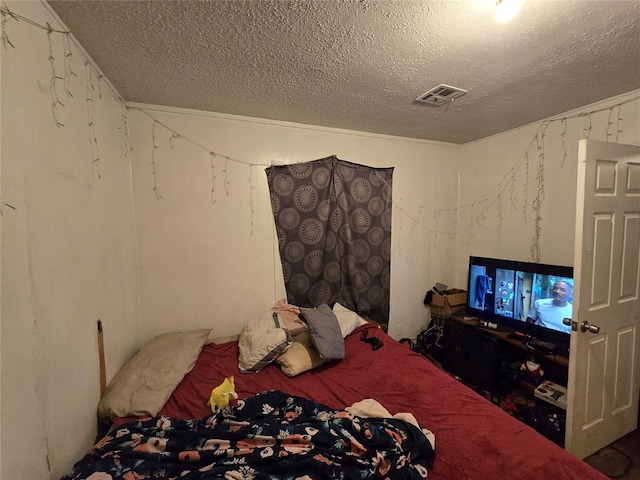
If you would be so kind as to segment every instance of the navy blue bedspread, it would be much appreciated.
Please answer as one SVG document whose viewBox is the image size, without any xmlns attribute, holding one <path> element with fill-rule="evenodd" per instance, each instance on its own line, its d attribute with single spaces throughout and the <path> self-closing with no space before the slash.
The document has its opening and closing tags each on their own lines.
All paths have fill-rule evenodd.
<svg viewBox="0 0 640 480">
<path fill-rule="evenodd" d="M 303 480 L 326 479 L 425 479 L 435 454 L 430 442 L 420 429 L 409 423 L 393 418 L 361 418 L 343 410 L 336 410 L 315 402 L 279 391 L 267 391 L 240 401 L 216 413 L 197 420 L 178 420 L 163 416 L 126 424 L 104 436 L 62 480 L 81 479 L 101 480 L 118 479 L 132 480 L 151 479 L 194 479 L 215 478 L 238 479 L 293 479 Z"/>
</svg>

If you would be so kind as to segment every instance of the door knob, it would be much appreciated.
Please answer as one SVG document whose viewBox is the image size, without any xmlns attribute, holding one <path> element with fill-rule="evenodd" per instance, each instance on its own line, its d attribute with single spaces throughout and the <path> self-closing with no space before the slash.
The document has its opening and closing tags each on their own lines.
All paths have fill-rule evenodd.
<svg viewBox="0 0 640 480">
<path fill-rule="evenodd" d="M 570 318 L 563 318 L 563 320 L 562 320 L 564 325 L 571 326 L 571 328 L 573 331 L 577 331 L 577 322 L 572 321 Z"/>
<path fill-rule="evenodd" d="M 594 333 L 596 334 L 600 332 L 600 327 L 599 327 L 595 325 L 590 325 L 588 321 L 584 320 L 581 324 L 580 330 L 583 332 L 589 331 L 590 333 Z"/>
</svg>

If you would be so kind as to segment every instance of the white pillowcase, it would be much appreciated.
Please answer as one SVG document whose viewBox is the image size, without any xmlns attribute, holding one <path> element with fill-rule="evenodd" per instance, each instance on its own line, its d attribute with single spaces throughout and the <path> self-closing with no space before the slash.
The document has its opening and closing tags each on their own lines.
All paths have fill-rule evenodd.
<svg viewBox="0 0 640 480">
<path fill-rule="evenodd" d="M 337 302 L 332 309 L 337 318 L 343 338 L 353 332 L 358 326 L 366 324 L 368 322 L 365 320 L 356 313 L 350 310 Z"/>
<path fill-rule="evenodd" d="M 239 368 L 242 373 L 257 372 L 272 362 L 282 353 L 288 348 L 292 341 L 291 333 L 280 325 L 277 314 L 269 310 L 259 318 L 252 320 L 244 326 L 241 332 L 239 342 Z"/>
</svg>

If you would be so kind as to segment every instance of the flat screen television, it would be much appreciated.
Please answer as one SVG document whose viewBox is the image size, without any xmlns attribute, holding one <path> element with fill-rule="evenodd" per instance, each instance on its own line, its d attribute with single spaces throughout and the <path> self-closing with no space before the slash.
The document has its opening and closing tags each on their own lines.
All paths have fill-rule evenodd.
<svg viewBox="0 0 640 480">
<path fill-rule="evenodd" d="M 509 327 L 539 340 L 564 344 L 569 344 L 571 328 L 563 323 L 563 318 L 572 318 L 573 286 L 573 267 L 523 262 L 500 259 L 470 256 L 469 260 L 467 314 L 486 321 Z"/>
</svg>

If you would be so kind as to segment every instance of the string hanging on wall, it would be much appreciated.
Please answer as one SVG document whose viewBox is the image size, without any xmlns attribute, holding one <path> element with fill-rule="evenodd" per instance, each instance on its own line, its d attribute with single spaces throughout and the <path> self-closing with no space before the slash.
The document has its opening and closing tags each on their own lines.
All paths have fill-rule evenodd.
<svg viewBox="0 0 640 480">
<path fill-rule="evenodd" d="M 52 32 L 55 30 L 47 23 L 48 29 L 47 33 L 49 54 L 48 58 L 50 65 L 51 72 L 50 87 L 50 93 L 52 105 L 52 110 L 54 121 L 59 128 L 64 126 L 58 118 L 58 107 L 66 107 L 59 99 L 57 92 L 57 84 L 58 80 L 64 80 L 64 78 L 57 75 L 55 64 L 55 58 L 53 52 Z"/>
<path fill-rule="evenodd" d="M 224 159 L 224 167 L 222 171 L 224 175 L 223 185 L 227 196 L 229 196 L 229 188 L 230 184 L 228 174 L 228 170 L 229 162 L 237 163 L 249 168 L 247 181 L 249 194 L 250 222 L 250 237 L 254 233 L 254 221 L 255 209 L 253 167 L 263 166 L 268 167 L 272 164 L 245 161 L 230 157 L 217 152 L 182 134 L 161 121 L 144 108 L 136 107 L 127 107 L 146 114 L 153 122 L 152 131 L 152 145 L 151 162 L 153 181 L 153 191 L 159 201 L 163 197 L 159 194 L 158 179 L 158 162 L 155 151 L 159 148 L 156 127 L 160 126 L 166 130 L 170 135 L 169 142 L 170 148 L 174 148 L 173 139 L 181 139 L 191 144 L 204 152 L 208 155 L 211 173 L 211 188 L 210 197 L 212 206 L 216 204 L 215 193 L 215 181 L 217 177 L 215 173 L 217 158 Z"/>
<path fill-rule="evenodd" d="M 225 188 L 226 195 L 229 196 L 229 187 L 230 183 L 228 179 L 228 167 L 229 157 L 225 157 L 225 161 L 223 173 L 224 173 L 224 180 L 223 184 Z"/>
<path fill-rule="evenodd" d="M 617 144 L 618 140 L 619 134 L 622 133 L 622 129 L 620 127 L 620 122 L 623 120 L 621 116 L 621 105 L 618 105 L 618 113 L 616 123 L 616 127 L 615 140 L 614 140 Z"/>
<path fill-rule="evenodd" d="M 96 174 L 98 179 L 101 179 L 100 170 L 100 155 L 99 146 L 95 131 L 94 115 L 95 111 L 94 97 L 95 89 L 93 82 L 92 70 L 88 62 L 85 63 L 87 78 L 86 86 L 87 94 L 85 99 L 87 112 L 89 139 L 89 146 L 91 158 L 92 174 L 92 181 L 94 178 Z"/>
<path fill-rule="evenodd" d="M 526 151 L 524 156 L 525 162 L 525 173 L 523 181 L 523 188 L 524 200 L 522 206 L 522 211 L 523 217 L 525 224 L 527 223 L 528 213 L 527 204 L 528 206 L 529 190 L 529 160 L 528 151 Z"/>
<path fill-rule="evenodd" d="M 157 172 L 156 151 L 159 147 L 157 144 L 156 128 L 159 122 L 154 121 L 152 128 L 152 141 L 151 162 L 153 181 L 153 192 L 158 200 L 163 199 L 159 192 L 158 185 L 157 176 Z"/>
<path fill-rule="evenodd" d="M 529 157 L 528 153 L 535 142 L 535 138 L 531 140 L 524 153 L 512 167 L 507 171 L 497 184 L 474 200 L 464 205 L 448 209 L 440 209 L 435 211 L 435 216 L 452 215 L 457 216 L 460 211 L 465 210 L 469 210 L 469 222 L 463 229 L 466 233 L 466 240 L 467 247 L 470 251 L 474 236 L 474 227 L 488 230 L 483 224 L 488 217 L 489 210 L 502 203 L 506 189 L 508 194 L 507 197 L 510 203 L 515 205 L 516 201 L 515 194 L 515 189 L 509 190 L 509 187 L 514 184 L 518 172 L 524 164 L 526 175 L 523 186 L 524 194 L 523 215 L 526 215 L 526 206 L 528 195 L 528 185 Z M 502 222 L 500 222 L 500 228 L 496 230 L 497 242 L 501 244 L 501 238 Z M 503 215 L 502 207 L 500 207 L 500 215 Z"/>
<path fill-rule="evenodd" d="M 250 219 L 250 236 L 254 235 L 253 234 L 254 228 L 254 218 L 255 212 L 253 194 L 254 187 L 253 182 L 253 169 L 251 165 L 249 167 L 249 178 L 246 180 L 249 184 L 249 203 L 251 216 Z"/>
<path fill-rule="evenodd" d="M 560 135 L 561 142 L 563 150 L 563 156 L 560 165 L 561 169 L 563 167 L 568 155 L 568 152 L 566 144 L 567 122 L 566 116 L 560 120 L 561 121 L 563 125 L 563 130 L 561 134 Z"/>
<path fill-rule="evenodd" d="M 502 245 L 502 234 L 501 236 L 503 221 L 503 213 L 502 194 L 503 193 L 499 192 L 496 200 L 497 212 L 497 217 L 496 240 L 496 248 L 499 249 Z"/>
<path fill-rule="evenodd" d="M 118 129 L 121 134 L 121 138 L 123 139 L 123 143 L 121 147 L 121 157 L 128 157 L 131 150 L 131 147 L 129 141 L 128 115 L 128 110 L 124 102 L 121 102 L 121 108 L 120 123 Z"/>
<path fill-rule="evenodd" d="M 216 177 L 215 172 L 215 164 L 214 160 L 215 156 L 215 153 L 211 152 L 209 154 L 210 158 L 211 172 L 211 201 L 212 205 L 216 205 L 215 194 L 215 181 Z"/>
<path fill-rule="evenodd" d="M 607 129 L 604 135 L 607 141 L 617 141 L 623 130 L 620 123 L 624 120 L 621 112 L 624 105 L 640 100 L 640 95 L 611 106 L 544 121 L 540 123 L 533 137 L 522 154 L 502 178 L 492 187 L 467 204 L 451 208 L 435 210 L 433 215 L 436 220 L 441 215 L 456 216 L 460 211 L 469 210 L 469 219 L 466 226 L 462 226 L 460 233 L 466 232 L 466 248 L 471 251 L 474 237 L 474 229 L 479 228 L 486 230 L 484 223 L 489 217 L 488 213 L 494 204 L 504 202 L 507 197 L 516 211 L 517 201 L 514 188 L 509 187 L 515 183 L 516 176 L 523 170 L 523 202 L 520 210 L 524 223 L 528 223 L 528 212 L 530 208 L 533 214 L 533 236 L 530 247 L 530 262 L 540 262 L 542 255 L 540 248 L 540 241 L 542 233 L 542 210 L 545 194 L 545 164 L 546 160 L 545 147 L 546 131 L 551 124 L 560 122 L 562 126 L 560 137 L 562 148 L 562 157 L 559 163 L 560 169 L 564 167 L 568 154 L 566 135 L 568 121 L 581 119 L 583 123 L 582 128 L 583 138 L 590 138 L 593 128 L 592 116 L 604 112 L 609 112 L 611 118 L 607 125 Z M 530 202 L 528 190 L 532 157 L 531 153 L 535 147 L 537 151 L 536 180 L 536 194 Z M 499 227 L 496 235 L 500 236 L 504 223 L 498 218 Z M 617 111 L 616 120 L 613 122 L 613 113 Z M 502 241 L 498 236 L 497 245 Z M 404 211 L 398 208 L 399 213 Z"/>
<path fill-rule="evenodd" d="M 7 49 L 7 46 L 12 46 L 10 47 L 15 48 L 8 35 L 7 26 L 7 22 L 12 19 L 17 21 L 17 18 L 8 10 L 3 1 L 1 5 L 2 13 L 0 22 L 1 28 L 1 37 L 4 49 Z"/>
<path fill-rule="evenodd" d="M 64 67 L 64 84 L 65 92 L 68 97 L 73 97 L 70 86 L 71 78 L 77 76 L 72 69 L 72 64 L 73 52 L 71 44 L 71 40 L 70 33 L 64 34 L 64 44 L 63 42 L 65 62 Z"/>
<path fill-rule="evenodd" d="M 65 106 L 59 99 L 57 91 L 57 82 L 60 80 L 66 81 L 65 77 L 61 77 L 57 74 L 56 70 L 52 36 L 53 33 L 68 35 L 71 32 L 54 29 L 49 23 L 43 25 L 13 12 L 11 12 L 3 1 L 0 8 L 2 31 L 2 40 L 5 50 L 7 45 L 16 48 L 10 39 L 7 24 L 9 20 L 22 21 L 34 27 L 38 28 L 47 32 L 48 48 L 48 59 L 51 74 L 49 91 L 50 93 L 53 118 L 56 125 L 60 127 L 65 126 L 58 120 L 58 108 Z M 67 58 L 65 51 L 65 63 Z"/>
<path fill-rule="evenodd" d="M 538 151 L 538 166 L 536 176 L 536 194 L 532 203 L 532 207 L 534 214 L 534 235 L 530 249 L 530 260 L 535 263 L 539 262 L 541 257 L 540 246 L 540 238 L 542 230 L 542 220 L 541 216 L 542 206 L 545 197 L 544 184 L 544 140 L 546 128 L 548 123 L 542 125 L 540 133 L 535 138 Z"/>
<path fill-rule="evenodd" d="M 98 99 L 102 99 L 101 84 L 103 76 L 92 62 L 86 58 L 83 52 L 76 42 L 70 31 L 53 28 L 48 22 L 44 25 L 11 11 L 4 2 L 0 2 L 0 11 L 1 36 L 4 49 L 10 47 L 16 50 L 16 46 L 11 40 L 9 33 L 9 22 L 22 23 L 46 32 L 48 48 L 48 59 L 50 73 L 49 90 L 52 115 L 55 125 L 59 127 L 66 126 L 59 117 L 66 105 L 60 100 L 59 93 L 60 89 L 59 85 L 62 81 L 64 91 L 68 99 L 74 98 L 71 85 L 72 79 L 78 77 L 73 68 L 74 50 L 85 59 L 86 79 L 86 90 L 87 128 L 89 139 L 89 150 L 92 180 L 101 179 L 100 168 L 100 150 L 95 128 L 95 122 L 94 107 L 96 89 L 98 94 Z M 120 130 L 124 140 L 123 154 L 128 156 L 129 146 L 126 112 L 126 104 L 121 97 L 114 93 L 113 97 L 122 105 L 123 109 Z M 62 77 L 56 65 L 56 61 L 54 35 L 62 35 L 62 49 L 64 57 L 63 72 Z"/>
<path fill-rule="evenodd" d="M 587 138 L 588 139 L 590 137 L 592 128 L 592 124 L 591 113 L 584 115 L 584 117 L 583 138 Z"/>
<path fill-rule="evenodd" d="M 399 256 L 402 256 L 402 243 L 400 240 L 400 232 L 402 231 L 403 227 L 402 223 L 403 217 L 402 215 L 397 215 L 396 218 L 396 249 L 395 253 Z M 396 207 L 396 212 L 398 212 L 398 210 Z M 414 224 L 416 223 L 415 221 Z"/>
<path fill-rule="evenodd" d="M 525 150 L 499 182 L 468 204 L 448 209 L 429 209 L 400 196 L 396 204 L 397 219 L 404 217 L 411 221 L 411 237 L 416 227 L 421 226 L 437 243 L 439 235 L 452 236 L 453 232 L 444 231 L 439 227 L 441 215 L 452 215 L 457 219 L 457 212 L 470 209 L 469 220 L 462 230 L 467 232 L 467 248 L 472 245 L 474 228 L 485 228 L 484 223 L 489 216 L 488 211 L 495 205 L 498 224 L 496 244 L 500 245 L 503 226 L 504 204 L 507 200 L 516 211 L 519 202 L 516 176 L 524 169 L 521 213 L 525 224 L 528 223 L 528 213 L 530 207 L 534 215 L 533 226 L 534 231 L 531 246 L 531 261 L 540 261 L 540 240 L 542 229 L 541 209 L 544 200 L 545 148 L 546 127 L 557 122 L 563 123 L 560 138 L 563 153 L 559 165 L 564 167 L 568 154 L 566 135 L 569 120 L 583 118 L 583 138 L 589 138 L 592 133 L 592 115 L 605 111 L 609 112 L 606 130 L 604 134 L 607 141 L 617 141 L 622 130 L 622 107 L 630 102 L 637 101 L 640 97 L 634 97 L 612 106 L 542 122 Z M 69 31 L 53 29 L 50 24 L 42 25 L 9 10 L 5 3 L 0 2 L 2 48 L 16 48 L 9 35 L 9 22 L 21 22 L 46 31 L 49 48 L 51 109 L 55 124 L 60 127 L 64 126 L 58 117 L 59 109 L 65 107 L 58 97 L 58 82 L 62 81 L 68 98 L 73 98 L 71 83 L 72 77 L 77 77 L 72 68 L 72 43 L 84 58 L 84 54 Z M 156 129 L 158 124 L 170 132 L 170 148 L 174 148 L 176 139 L 182 139 L 205 151 L 209 158 L 211 169 L 211 204 L 216 205 L 215 193 L 217 160 L 224 159 L 223 174 L 223 184 L 227 197 L 231 191 L 228 173 L 229 161 L 248 166 L 249 202 L 251 210 L 251 234 L 253 234 L 254 191 L 253 167 L 271 165 L 244 161 L 218 153 L 182 135 L 161 122 L 144 109 L 136 108 L 152 118 L 152 159 L 153 191 L 156 198 L 161 199 L 158 181 L 158 164 L 155 151 L 159 148 Z M 100 179 L 100 156 L 98 140 L 96 135 L 94 108 L 96 89 L 101 99 L 101 83 L 102 75 L 87 58 L 85 65 L 87 69 L 87 113 L 92 175 Z M 119 129 L 123 137 L 122 154 L 126 156 L 130 151 L 128 136 L 128 107 L 122 98 L 115 94 L 115 98 L 123 105 Z M 536 176 L 536 195 L 529 205 L 529 177 L 531 157 L 530 153 L 534 145 L 538 149 Z M 53 34 L 63 35 L 64 73 L 62 77 L 57 73 L 54 51 Z M 432 212 L 430 221 L 423 220 L 424 212 Z M 398 229 L 403 230 L 402 220 L 397 220 Z M 409 207 L 418 209 L 414 215 L 408 211 Z M 398 253 L 402 251 L 398 235 Z M 455 230 L 460 227 L 454 219 Z"/>
<path fill-rule="evenodd" d="M 510 204 L 514 211 L 519 211 L 525 224 L 529 223 L 529 211 L 533 212 L 533 230 L 530 248 L 530 262 L 540 262 L 542 257 L 540 242 L 543 233 L 542 222 L 542 208 L 545 196 L 545 165 L 548 161 L 545 148 L 548 127 L 555 123 L 561 123 L 560 141 L 562 146 L 562 156 L 558 165 L 563 168 L 568 157 L 567 138 L 568 120 L 583 119 L 583 134 L 587 139 L 592 133 L 592 116 L 602 112 L 617 112 L 616 120 L 609 122 L 615 125 L 615 130 L 609 125 L 607 140 L 618 140 L 618 136 L 622 131 L 621 124 L 623 120 L 621 112 L 624 105 L 640 100 L 640 95 L 611 106 L 541 122 L 523 153 L 499 181 L 492 187 L 467 204 L 455 207 L 442 209 L 427 209 L 430 214 L 427 219 L 423 218 L 423 211 L 420 207 L 417 214 L 409 213 L 409 208 L 415 209 L 416 204 L 399 194 L 395 209 L 396 244 L 393 252 L 401 257 L 403 251 L 401 243 L 401 232 L 406 226 L 402 219 L 408 219 L 411 223 L 411 232 L 420 225 L 432 241 L 431 249 L 437 249 L 440 236 L 453 238 L 453 233 L 443 230 L 440 226 L 440 218 L 453 218 L 454 229 L 466 238 L 466 247 L 471 252 L 475 237 L 474 231 L 479 228 L 487 232 L 485 222 L 491 218 L 497 221 L 495 248 L 500 248 L 504 226 L 504 206 Z M 533 161 L 537 161 L 535 181 L 536 187 L 533 199 L 529 198 L 530 173 Z M 459 212 L 470 210 L 466 225 L 458 225 Z M 495 215 L 488 215 L 493 208 L 497 209 Z M 523 177 L 521 183 L 517 181 L 519 174 Z"/>
<path fill-rule="evenodd" d="M 5 6 L 4 2 L 0 3 L 3 12 L 0 18 L 0 32 L 3 48 L 6 50 L 9 46 L 15 49 L 15 45 L 10 41 L 7 31 L 7 23 L 10 19 L 17 20 L 9 13 L 5 14 L 4 12 Z M 4 206 L 8 207 L 14 210 L 17 210 L 14 206 L 5 202 L 0 199 L 0 216 L 4 214 L 3 211 Z"/>
<path fill-rule="evenodd" d="M 607 123 L 606 135 L 606 140 L 608 143 L 611 139 L 611 137 L 616 137 L 613 139 L 615 144 L 617 143 L 619 135 L 622 131 L 620 128 L 621 116 L 621 106 L 618 106 L 616 118 L 615 123 L 612 118 L 614 109 L 610 109 L 608 118 Z M 614 130 L 612 134 L 610 130 Z"/>
</svg>

